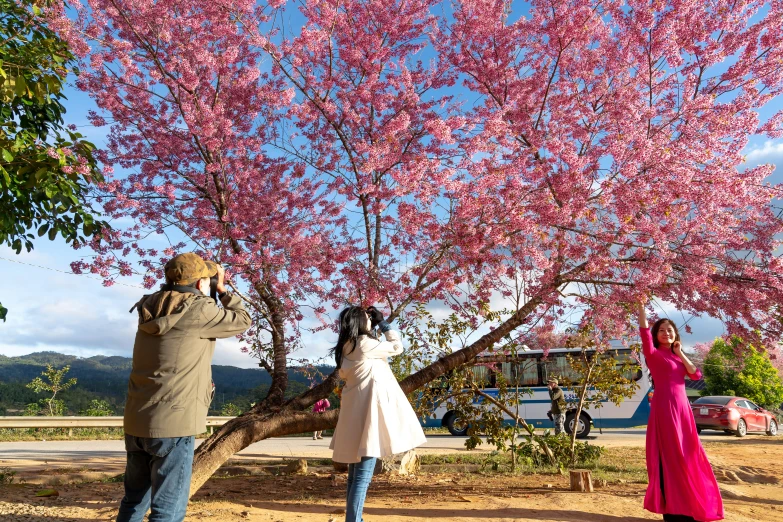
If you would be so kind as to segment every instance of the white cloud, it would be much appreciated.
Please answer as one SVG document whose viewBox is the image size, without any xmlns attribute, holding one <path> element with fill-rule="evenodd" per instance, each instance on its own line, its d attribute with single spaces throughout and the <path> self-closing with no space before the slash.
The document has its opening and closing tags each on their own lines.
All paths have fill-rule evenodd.
<svg viewBox="0 0 783 522">
<path fill-rule="evenodd" d="M 756 165 L 763 163 L 775 163 L 778 161 L 783 160 L 783 141 L 777 141 L 769 140 L 764 142 L 762 146 L 752 146 L 745 156 L 747 164 Z"/>
<path fill-rule="evenodd" d="M 220 365 L 234 366 L 242 368 L 258 368 L 257 360 L 253 358 L 248 354 L 241 352 L 239 339 L 233 338 L 230 339 L 218 339 L 216 343 L 215 353 L 213 359 L 213 364 Z"/>
<path fill-rule="evenodd" d="M 44 241 L 36 244 L 36 250 L 18 255 L 6 248 L 0 250 L 0 257 L 11 260 L 0 260 L 0 272 L 3 276 L 2 304 L 10 310 L 6 322 L 0 322 L 0 355 L 15 356 L 44 351 L 52 351 L 82 357 L 98 355 L 115 355 L 131 357 L 135 338 L 137 315 L 129 313 L 129 309 L 148 290 L 120 285 L 104 287 L 101 281 L 83 276 L 68 274 L 70 261 L 74 258 L 74 251 L 65 245 Z M 217 341 L 214 364 L 255 367 L 257 363 L 248 355 L 240 352 L 237 339 Z M 131 279 L 123 279 L 124 284 L 139 284 Z"/>
</svg>

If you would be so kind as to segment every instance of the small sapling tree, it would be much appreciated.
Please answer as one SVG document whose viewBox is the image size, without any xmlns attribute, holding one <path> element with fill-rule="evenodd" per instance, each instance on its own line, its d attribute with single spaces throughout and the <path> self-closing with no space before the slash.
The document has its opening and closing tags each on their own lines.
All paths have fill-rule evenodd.
<svg viewBox="0 0 783 522">
<path fill-rule="evenodd" d="M 599 409 L 608 401 L 617 406 L 625 399 L 633 396 L 639 386 L 636 377 L 641 373 L 641 367 L 633 357 L 618 353 L 596 338 L 595 331 L 590 325 L 574 332 L 566 342 L 568 348 L 579 348 L 580 351 L 566 356 L 570 370 L 570 376 L 564 376 L 566 388 L 574 394 L 576 408 L 572 418 L 570 452 L 572 467 L 576 462 L 575 446 L 581 420 L 581 414 L 584 409 Z"/>
</svg>

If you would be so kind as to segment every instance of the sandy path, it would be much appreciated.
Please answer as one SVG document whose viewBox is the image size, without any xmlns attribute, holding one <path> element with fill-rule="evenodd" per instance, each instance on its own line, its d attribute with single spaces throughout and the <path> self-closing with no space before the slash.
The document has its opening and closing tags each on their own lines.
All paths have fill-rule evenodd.
<svg viewBox="0 0 783 522">
<path fill-rule="evenodd" d="M 592 495 L 568 492 L 568 478 L 558 475 L 535 474 L 423 473 L 414 477 L 378 476 L 373 480 L 365 510 L 365 522 L 407 522 L 417 520 L 443 519 L 461 522 L 539 521 L 632 522 L 661 519 L 641 508 L 646 485 L 615 482 L 599 488 Z M 345 490 L 344 475 L 338 475 L 334 483 L 328 468 L 317 468 L 306 475 L 273 475 L 266 472 L 251 476 L 211 479 L 190 503 L 187 521 L 224 522 L 243 520 L 263 522 L 342 522 Z M 704 444 L 725 491 L 726 520 L 730 522 L 777 522 L 783 519 L 783 441 L 756 437 Z M 33 495 L 41 486 L 27 485 L 0 486 L 0 518 L 5 522 L 81 522 L 113 519 L 122 493 L 121 483 L 92 483 L 57 486 L 60 496 L 53 498 L 37 498 Z M 628 451 L 630 458 L 641 460 L 643 453 L 638 448 Z"/>
</svg>

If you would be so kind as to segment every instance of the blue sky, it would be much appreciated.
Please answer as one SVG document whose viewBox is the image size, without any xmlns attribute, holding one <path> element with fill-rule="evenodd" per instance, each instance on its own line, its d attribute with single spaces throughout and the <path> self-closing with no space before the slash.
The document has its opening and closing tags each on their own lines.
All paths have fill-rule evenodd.
<svg viewBox="0 0 783 522">
<path fill-rule="evenodd" d="M 145 291 L 141 286 L 140 278 L 124 278 L 112 287 L 104 287 L 98 278 L 70 274 L 69 264 L 88 252 L 74 250 L 60 241 L 49 242 L 43 238 L 36 243 L 33 252 L 16 255 L 10 248 L 0 247 L 0 273 L 4 276 L 0 300 L 10 311 L 6 323 L 0 322 L 0 354 L 12 356 L 47 350 L 86 357 L 94 355 L 112 355 L 131 356 L 137 316 L 127 312 Z M 66 123 L 76 124 L 84 135 L 100 147 L 105 143 L 104 129 L 93 128 L 87 120 L 87 112 L 96 108 L 90 97 L 70 87 L 68 93 Z M 783 140 L 753 139 L 746 152 L 748 166 L 771 162 L 779 166 L 774 178 L 780 181 L 783 170 Z M 239 342 L 233 340 L 218 340 L 214 363 L 256 368 L 255 360 L 239 351 Z M 706 342 L 723 333 L 723 326 L 719 321 L 708 318 L 695 318 L 689 322 L 694 334 L 683 334 L 686 347 L 701 342 Z M 326 332 L 314 336 L 305 334 L 302 351 L 296 357 L 320 358 L 324 356 L 335 340 L 333 334 Z M 672 306 L 665 305 L 664 313 L 680 324 L 687 319 Z M 764 120 L 783 106 L 783 101 L 778 100 L 776 104 L 765 108 L 761 116 Z"/>
</svg>

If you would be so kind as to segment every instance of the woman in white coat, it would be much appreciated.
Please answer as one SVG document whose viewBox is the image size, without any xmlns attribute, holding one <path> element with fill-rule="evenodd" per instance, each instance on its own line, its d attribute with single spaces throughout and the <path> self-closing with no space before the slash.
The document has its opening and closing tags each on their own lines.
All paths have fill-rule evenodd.
<svg viewBox="0 0 783 522">
<path fill-rule="evenodd" d="M 373 475 L 376 459 L 407 451 L 423 444 L 426 440 L 418 419 L 389 366 L 386 358 L 402 353 L 403 349 L 398 332 L 392 330 L 379 311 L 373 307 L 365 309 L 351 305 L 340 313 L 338 342 L 333 351 L 340 376 L 345 382 L 341 397 L 340 412 L 330 447 L 333 451 L 333 461 L 349 464 L 347 488 L 346 522 L 362 522 L 362 512 L 367 490 Z M 376 325 L 385 336 L 385 340 L 376 339 L 372 332 Z"/>
</svg>

